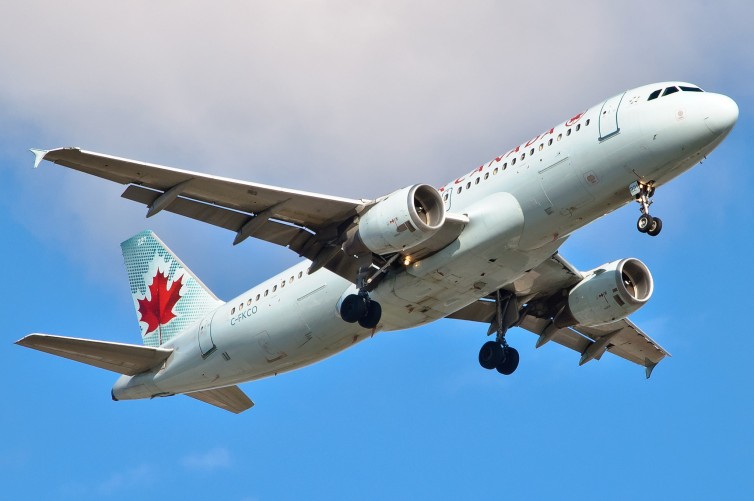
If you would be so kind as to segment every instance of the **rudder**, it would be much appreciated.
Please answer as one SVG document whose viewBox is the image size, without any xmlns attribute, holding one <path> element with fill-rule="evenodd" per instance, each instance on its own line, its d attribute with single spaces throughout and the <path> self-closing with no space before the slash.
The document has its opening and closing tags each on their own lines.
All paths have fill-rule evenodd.
<svg viewBox="0 0 754 501">
<path fill-rule="evenodd" d="M 144 345 L 158 347 L 171 339 L 223 303 L 205 286 L 151 230 L 145 230 L 124 241 L 121 246 L 135 308 Z"/>
</svg>

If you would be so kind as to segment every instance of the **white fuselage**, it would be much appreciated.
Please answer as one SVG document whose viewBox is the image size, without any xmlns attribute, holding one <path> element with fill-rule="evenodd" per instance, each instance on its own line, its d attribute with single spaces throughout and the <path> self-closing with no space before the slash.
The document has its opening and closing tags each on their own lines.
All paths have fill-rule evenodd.
<svg viewBox="0 0 754 501">
<path fill-rule="evenodd" d="M 660 83 L 629 90 L 593 107 L 440 188 L 448 211 L 469 216 L 469 222 L 456 241 L 432 256 L 390 272 L 370 295 L 382 305 L 382 320 L 374 331 L 339 319 L 338 301 L 357 290 L 352 283 L 325 269 L 307 275 L 310 262 L 304 261 L 225 303 L 201 321 L 164 345 L 175 351 L 160 370 L 119 379 L 112 392 L 117 399 L 146 398 L 231 385 L 289 371 L 323 359 L 373 335 L 376 331 L 409 328 L 442 318 L 516 280 L 553 254 L 573 231 L 633 200 L 628 186 L 635 181 L 653 182 L 658 187 L 696 164 L 722 141 L 732 126 L 733 101 L 719 94 L 683 91 L 648 101 L 649 93 L 678 83 Z"/>
</svg>

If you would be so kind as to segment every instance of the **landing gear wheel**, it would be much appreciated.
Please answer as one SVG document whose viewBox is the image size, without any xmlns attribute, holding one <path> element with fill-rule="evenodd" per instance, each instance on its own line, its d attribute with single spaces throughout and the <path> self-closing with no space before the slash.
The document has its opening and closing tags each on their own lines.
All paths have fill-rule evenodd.
<svg viewBox="0 0 754 501">
<path fill-rule="evenodd" d="M 479 362 L 482 367 L 489 370 L 494 368 L 503 361 L 505 356 L 503 348 L 500 344 L 494 341 L 488 341 L 481 347 L 479 354 Z"/>
<path fill-rule="evenodd" d="M 652 225 L 654 218 L 648 214 L 642 214 L 637 221 L 637 228 L 639 232 L 643 233 L 647 233 Z"/>
<path fill-rule="evenodd" d="M 651 236 L 657 236 L 661 232 L 662 228 L 662 220 L 657 217 L 652 218 L 652 222 L 647 230 L 647 234 Z"/>
<path fill-rule="evenodd" d="M 358 321 L 359 325 L 364 328 L 368 329 L 372 329 L 376 327 L 380 320 L 381 316 L 381 307 L 379 303 L 375 301 L 368 301 L 366 304 L 366 312 Z"/>
<path fill-rule="evenodd" d="M 341 304 L 340 311 L 341 318 L 348 323 L 354 323 L 358 321 L 367 314 L 367 308 L 366 299 L 363 297 L 355 294 L 351 294 L 346 297 Z"/>
<path fill-rule="evenodd" d="M 508 346 L 505 350 L 505 356 L 503 360 L 495 366 L 498 372 L 504 375 L 511 375 L 517 369 L 519 362 L 519 354 L 517 350 Z"/>
</svg>

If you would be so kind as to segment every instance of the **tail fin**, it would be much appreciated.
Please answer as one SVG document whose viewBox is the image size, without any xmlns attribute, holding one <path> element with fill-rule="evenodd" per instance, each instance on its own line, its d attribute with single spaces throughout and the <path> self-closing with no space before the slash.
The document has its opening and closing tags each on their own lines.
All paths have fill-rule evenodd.
<svg viewBox="0 0 754 501">
<path fill-rule="evenodd" d="M 145 230 L 135 235 L 121 244 L 122 251 L 128 275 L 131 291 L 144 345 L 156 347 L 168 341 L 222 303 L 168 248 L 151 230 Z"/>
</svg>

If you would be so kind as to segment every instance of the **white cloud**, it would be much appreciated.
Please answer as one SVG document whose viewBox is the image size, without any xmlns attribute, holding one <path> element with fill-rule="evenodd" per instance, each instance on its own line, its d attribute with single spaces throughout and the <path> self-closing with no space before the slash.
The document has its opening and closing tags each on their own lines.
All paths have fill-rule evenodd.
<svg viewBox="0 0 754 501">
<path fill-rule="evenodd" d="M 3 128 L 34 130 L 34 143 L 18 147 L 73 145 L 137 159 L 354 198 L 376 196 L 419 181 L 439 185 L 606 96 L 648 81 L 682 78 L 712 88 L 727 81 L 730 71 L 749 72 L 751 35 L 743 24 L 751 7 L 723 1 L 711 8 L 704 2 L 565 3 L 548 1 L 518 6 L 483 0 L 441 6 L 434 2 L 230 2 L 137 1 L 122 3 L 73 1 L 69 2 L 31 1 L 7 6 L 0 21 L 0 43 L 9 48 L 0 55 L 4 74 L 14 76 L 0 81 L 0 103 L 8 120 Z M 201 227 L 198 222 L 182 226 L 163 214 L 145 223 L 142 208 L 118 198 L 119 188 L 78 173 L 52 174 L 48 164 L 43 171 L 19 173 L 18 212 L 43 238 L 71 248 L 71 255 L 98 270 L 118 269 L 117 243 L 148 224 L 161 233 Z M 197 245 L 218 245 L 201 241 L 211 233 L 197 229 Z"/>
<path fill-rule="evenodd" d="M 202 453 L 196 453 L 185 456 L 181 461 L 182 465 L 187 469 L 201 471 L 208 471 L 227 468 L 231 466 L 231 457 L 230 453 L 226 448 L 220 447 L 216 447 Z"/>
</svg>

